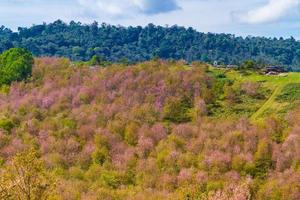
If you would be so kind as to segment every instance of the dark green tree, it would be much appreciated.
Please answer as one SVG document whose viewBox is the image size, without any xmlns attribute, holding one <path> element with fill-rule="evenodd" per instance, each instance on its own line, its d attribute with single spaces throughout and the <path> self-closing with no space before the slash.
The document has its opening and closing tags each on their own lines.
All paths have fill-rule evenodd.
<svg viewBox="0 0 300 200">
<path fill-rule="evenodd" d="M 252 60 L 248 60 L 244 61 L 245 62 L 241 65 L 241 69 L 246 70 L 255 70 L 257 67 L 256 63 Z"/>
<path fill-rule="evenodd" d="M 94 66 L 103 64 L 104 61 L 105 63 L 105 59 L 104 58 L 100 56 L 94 55 L 88 63 L 90 66 Z"/>
<path fill-rule="evenodd" d="M 292 38 L 286 39 L 282 39 L 259 37 L 240 37 L 230 34 L 222 34 L 204 33 L 198 32 L 192 28 L 186 28 L 175 25 L 163 27 L 150 24 L 144 27 L 139 26 L 135 27 L 131 27 L 116 26 L 105 24 L 99 25 L 96 21 L 92 24 L 88 25 L 72 21 L 68 24 L 60 20 L 48 24 L 34 25 L 28 28 L 19 28 L 17 33 L 0 25 L 0 52 L 8 49 L 12 47 L 19 47 L 26 48 L 36 56 L 50 56 L 67 57 L 73 60 L 89 61 L 93 55 L 101 55 L 111 62 L 118 62 L 123 58 L 128 58 L 129 63 L 148 60 L 156 56 L 165 59 L 171 59 L 178 60 L 183 59 L 189 62 L 196 61 L 212 62 L 217 61 L 226 65 L 239 65 L 248 60 L 254 60 L 261 68 L 265 65 L 282 65 L 294 70 L 300 70 L 300 42 Z"/>
</svg>

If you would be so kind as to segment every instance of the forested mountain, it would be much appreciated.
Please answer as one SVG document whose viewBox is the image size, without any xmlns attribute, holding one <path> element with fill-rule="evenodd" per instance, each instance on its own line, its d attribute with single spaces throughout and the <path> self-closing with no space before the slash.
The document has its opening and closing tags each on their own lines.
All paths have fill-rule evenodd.
<svg viewBox="0 0 300 200">
<path fill-rule="evenodd" d="M 293 67 L 295 70 L 300 63 L 300 42 L 293 38 L 285 39 L 281 38 L 249 37 L 244 38 L 229 34 L 222 34 L 204 33 L 198 32 L 192 28 L 187 28 L 176 26 L 167 27 L 157 26 L 150 24 L 145 27 L 126 27 L 95 23 L 88 25 L 81 24 L 73 21 L 67 24 L 59 20 L 49 24 L 35 25 L 29 28 L 19 28 L 17 32 L 14 32 L 9 29 L 4 27 L 0 27 L 0 50 L 1 52 L 12 47 L 22 47 L 27 49 L 32 52 L 35 56 L 61 56 L 70 58 L 73 60 L 88 60 L 94 55 L 102 56 L 108 60 L 114 62 L 127 59 L 132 62 L 148 60 L 155 57 L 159 57 L 165 59 L 184 59 L 188 61 L 200 61 L 211 62 L 216 61 L 226 64 L 238 64 L 248 59 L 252 59 L 262 63 L 271 64 L 278 64 Z"/>
</svg>

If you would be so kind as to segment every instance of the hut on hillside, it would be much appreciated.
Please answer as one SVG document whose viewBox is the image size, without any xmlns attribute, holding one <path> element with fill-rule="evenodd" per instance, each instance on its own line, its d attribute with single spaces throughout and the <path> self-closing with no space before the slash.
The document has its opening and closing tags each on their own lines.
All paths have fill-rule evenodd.
<svg viewBox="0 0 300 200">
<path fill-rule="evenodd" d="M 267 75 L 278 75 L 278 74 L 287 72 L 287 71 L 284 67 L 280 66 L 267 66 L 266 68 L 265 66 L 264 73 Z"/>
</svg>

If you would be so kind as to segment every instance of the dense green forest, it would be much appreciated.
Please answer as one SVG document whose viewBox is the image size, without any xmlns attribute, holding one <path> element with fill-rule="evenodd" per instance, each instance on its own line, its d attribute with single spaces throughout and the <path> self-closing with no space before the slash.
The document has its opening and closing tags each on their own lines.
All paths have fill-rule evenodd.
<svg viewBox="0 0 300 200">
<path fill-rule="evenodd" d="M 213 62 L 215 61 L 226 64 L 239 64 L 244 61 L 251 59 L 263 64 L 276 64 L 285 66 L 295 70 L 299 70 L 300 60 L 300 42 L 293 38 L 285 39 L 281 38 L 249 37 L 244 38 L 229 34 L 222 34 L 204 33 L 198 32 L 192 28 L 186 28 L 178 26 L 164 27 L 151 24 L 145 27 L 131 27 L 116 26 L 94 22 L 93 24 L 87 25 L 72 21 L 68 24 L 58 20 L 49 24 L 34 25 L 29 28 L 19 28 L 16 33 L 4 26 L 0 27 L 0 52 L 13 47 L 20 47 L 25 48 L 32 52 L 35 56 L 48 56 L 67 57 L 73 60 L 88 60 L 95 55 L 101 56 L 109 61 L 117 62 L 126 60 L 131 62 L 144 61 L 153 58 L 173 59 L 177 60 Z"/>
</svg>

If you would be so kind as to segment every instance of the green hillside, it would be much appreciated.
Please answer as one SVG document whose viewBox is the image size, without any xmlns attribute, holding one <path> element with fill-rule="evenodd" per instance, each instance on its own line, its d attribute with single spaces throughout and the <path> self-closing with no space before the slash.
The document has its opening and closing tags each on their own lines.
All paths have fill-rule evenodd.
<svg viewBox="0 0 300 200">
<path fill-rule="evenodd" d="M 274 114 L 278 114 L 283 113 L 288 109 L 292 108 L 293 107 L 297 104 L 299 103 L 300 98 L 299 93 L 300 95 L 300 73 L 289 73 L 285 76 L 271 77 L 257 77 L 255 78 L 261 81 L 265 81 L 266 88 L 267 87 L 273 88 L 272 93 L 270 97 L 263 105 L 258 111 L 251 116 L 251 119 L 254 120 L 265 115 L 273 113 Z M 288 98 L 283 98 L 283 96 L 285 96 Z"/>
<path fill-rule="evenodd" d="M 228 108 L 228 105 L 224 105 L 224 98 L 221 97 L 221 108 L 223 108 L 223 112 L 218 114 L 217 116 L 224 117 L 228 117 L 228 115 L 235 116 L 244 116 L 250 118 L 252 122 L 258 121 L 258 120 L 270 115 L 275 115 L 281 117 L 283 117 L 287 112 L 289 110 L 296 107 L 299 103 L 300 97 L 300 73 L 292 72 L 294 73 L 287 73 L 276 75 L 267 75 L 261 74 L 257 72 L 249 72 L 245 74 L 239 71 L 235 70 L 231 70 L 219 69 L 211 68 L 212 73 L 219 77 L 221 73 L 224 79 L 225 77 L 229 83 L 230 81 L 233 87 L 238 89 L 235 90 L 239 90 L 236 95 L 240 98 L 238 102 L 233 102 Z M 245 93 L 241 92 L 241 85 L 246 84 L 257 84 L 255 88 L 248 88 L 253 90 L 256 89 L 258 94 L 253 94 L 251 98 L 245 96 Z"/>
</svg>

